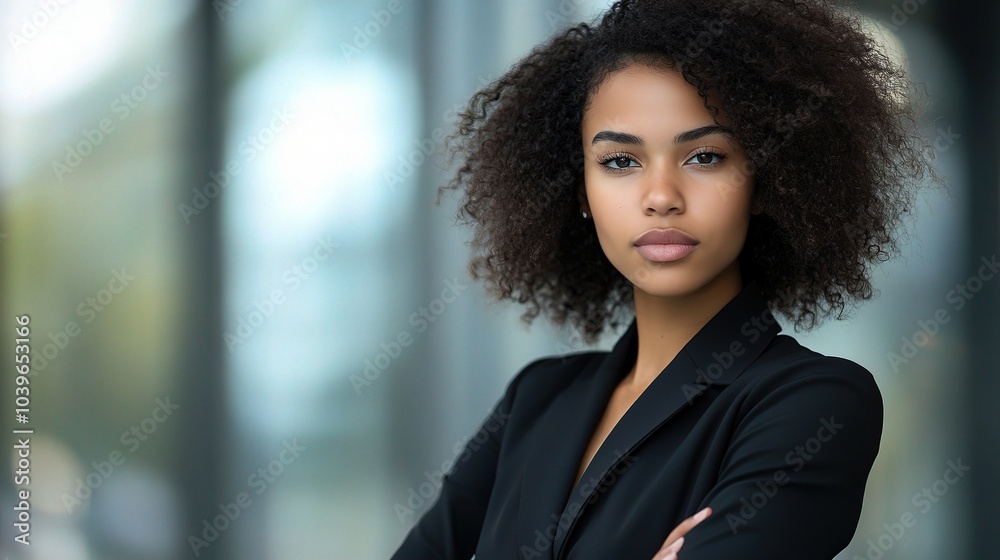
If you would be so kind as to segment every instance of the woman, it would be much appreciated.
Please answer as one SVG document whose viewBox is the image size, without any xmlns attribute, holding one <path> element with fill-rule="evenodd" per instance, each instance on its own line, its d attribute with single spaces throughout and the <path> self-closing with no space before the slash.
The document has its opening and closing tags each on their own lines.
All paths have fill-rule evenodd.
<svg viewBox="0 0 1000 560">
<path fill-rule="evenodd" d="M 483 279 L 494 296 L 529 304 L 527 323 L 544 310 L 556 324 L 572 324 L 592 343 L 607 328 L 630 324 L 612 351 L 542 357 L 522 369 L 442 481 L 441 494 L 403 541 L 393 559 L 676 559 L 830 559 L 847 546 L 857 527 L 867 478 L 879 448 L 883 416 L 882 397 L 870 371 L 850 360 L 815 353 L 781 332 L 772 310 L 809 329 L 848 301 L 872 298 L 868 265 L 896 251 L 894 235 L 925 174 L 939 178 L 924 157 L 911 85 L 849 13 L 818 0 L 627 0 L 615 3 L 595 25 L 579 24 L 532 51 L 501 78 L 472 97 L 454 138 L 464 161 L 448 187 L 465 191 L 459 215 L 475 225 L 473 278 Z"/>
</svg>

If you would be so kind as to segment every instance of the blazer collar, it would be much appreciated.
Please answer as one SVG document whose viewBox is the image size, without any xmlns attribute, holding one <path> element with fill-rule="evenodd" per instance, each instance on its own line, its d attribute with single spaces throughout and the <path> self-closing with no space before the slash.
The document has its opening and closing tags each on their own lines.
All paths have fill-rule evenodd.
<svg viewBox="0 0 1000 560">
<path fill-rule="evenodd" d="M 539 422 L 539 428 L 532 442 L 531 460 L 526 462 L 518 526 L 519 548 L 532 550 L 542 558 L 559 558 L 568 535 L 609 471 L 624 462 L 618 471 L 627 468 L 632 450 L 712 385 L 729 385 L 753 362 L 781 329 L 764 301 L 756 281 L 752 279 L 685 345 L 675 358 L 650 384 L 622 417 L 598 450 L 575 487 L 570 488 L 587 446 L 617 385 L 635 362 L 639 342 L 635 318 L 609 353 L 600 353 L 567 388 L 558 394 Z M 612 487 L 600 491 L 614 491 Z"/>
</svg>

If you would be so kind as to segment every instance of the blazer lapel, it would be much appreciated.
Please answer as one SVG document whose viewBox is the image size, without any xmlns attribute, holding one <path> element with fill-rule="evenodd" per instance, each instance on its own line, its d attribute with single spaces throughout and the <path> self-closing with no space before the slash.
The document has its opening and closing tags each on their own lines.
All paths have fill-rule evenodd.
<svg viewBox="0 0 1000 560">
<path fill-rule="evenodd" d="M 571 485 L 579 467 L 584 452 L 618 383 L 631 366 L 627 359 L 635 359 L 636 324 L 634 320 L 609 354 L 586 369 L 565 390 L 558 394 L 547 410 L 539 419 L 531 450 L 525 463 L 518 523 L 518 546 L 522 558 L 552 558 L 552 542 L 556 535 L 563 532 L 572 520 L 565 513 Z M 593 461 L 587 472 L 593 470 Z"/>
<path fill-rule="evenodd" d="M 781 329 L 761 297 L 756 282 L 751 282 L 704 326 L 635 401 L 606 438 L 587 467 L 579 483 L 570 489 L 584 452 L 615 388 L 634 363 L 637 353 L 637 326 L 634 319 L 612 350 L 593 367 L 587 369 L 559 395 L 539 421 L 539 428 L 525 467 L 518 524 L 519 547 L 523 558 L 559 558 L 568 535 L 602 481 L 620 462 L 630 462 L 629 453 L 712 385 L 728 385 L 752 363 Z M 734 349 L 733 344 L 739 344 L 739 356 L 734 352 L 720 361 L 719 357 Z"/>
<path fill-rule="evenodd" d="M 646 389 L 636 400 L 611 431 L 598 450 L 579 481 L 568 498 L 564 514 L 568 519 L 564 529 L 556 533 L 553 558 L 558 558 L 568 535 L 595 492 L 613 491 L 613 486 L 601 488 L 601 482 L 613 468 L 626 469 L 630 461 L 635 460 L 628 455 L 637 446 L 705 390 L 708 386 L 697 383 L 695 365 L 683 350 Z M 688 386 L 689 390 L 683 391 L 682 385 Z M 576 456 L 578 462 L 583 451 Z M 592 436 L 593 429 L 587 435 Z"/>
</svg>

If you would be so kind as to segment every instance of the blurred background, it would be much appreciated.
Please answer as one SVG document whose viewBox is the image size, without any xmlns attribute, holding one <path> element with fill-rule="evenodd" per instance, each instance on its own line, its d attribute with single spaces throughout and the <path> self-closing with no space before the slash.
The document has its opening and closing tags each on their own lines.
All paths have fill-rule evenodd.
<svg viewBox="0 0 1000 560">
<path fill-rule="evenodd" d="M 433 206 L 434 189 L 447 178 L 435 153 L 467 98 L 548 37 L 607 8 L 607 0 L 298 0 L 8 0 L 0 5 L 0 260 L 0 314 L 7 340 L 0 345 L 3 446 L 0 485 L 0 558 L 47 559 L 387 559 L 436 495 L 435 478 L 479 425 L 516 371 L 539 356 L 610 347 L 620 333 L 610 333 L 598 347 L 583 346 L 578 332 L 554 328 L 542 317 L 527 329 L 516 305 L 493 305 L 466 272 L 469 232 L 454 223 L 454 198 Z M 871 1 L 857 4 L 871 25 L 905 63 L 931 99 L 923 124 L 953 194 L 934 191 L 922 199 L 903 256 L 875 269 L 878 298 L 808 334 L 784 330 L 817 351 L 856 360 L 874 373 L 886 400 L 885 430 L 854 542 L 838 559 L 989 559 L 1000 549 L 1000 427 L 999 402 L 1000 280 L 988 265 L 999 253 L 998 4 L 927 0 Z M 17 429 L 30 429 L 30 547 L 15 543 L 17 515 Z M 22 315 L 30 316 L 30 417 L 22 424 L 15 419 L 15 330 Z M 960 479 L 948 474 L 955 464 L 970 468 Z"/>
</svg>

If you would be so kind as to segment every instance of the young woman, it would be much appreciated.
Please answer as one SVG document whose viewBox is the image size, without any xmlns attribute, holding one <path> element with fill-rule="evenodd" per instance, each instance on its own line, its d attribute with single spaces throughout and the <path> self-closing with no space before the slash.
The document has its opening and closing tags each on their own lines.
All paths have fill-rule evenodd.
<svg viewBox="0 0 1000 560">
<path fill-rule="evenodd" d="M 936 178 L 916 129 L 917 107 L 904 71 L 894 66 L 852 14 L 818 0 L 628 0 L 615 3 L 597 23 L 574 26 L 534 50 L 498 80 L 472 97 L 454 138 L 464 161 L 447 188 L 462 188 L 461 216 L 475 225 L 472 277 L 482 279 L 495 296 L 529 304 L 527 323 L 544 310 L 556 324 L 572 324 L 592 343 L 606 328 L 629 324 L 612 351 L 542 357 L 523 368 L 444 478 L 439 497 L 406 537 L 393 559 L 535 559 L 830 560 L 850 543 L 858 522 L 868 475 L 879 449 L 883 417 L 882 397 L 870 371 L 851 360 L 817 354 L 781 332 L 772 310 L 809 329 L 849 301 L 872 298 L 868 266 L 896 251 L 894 235 L 925 174 Z"/>
</svg>

